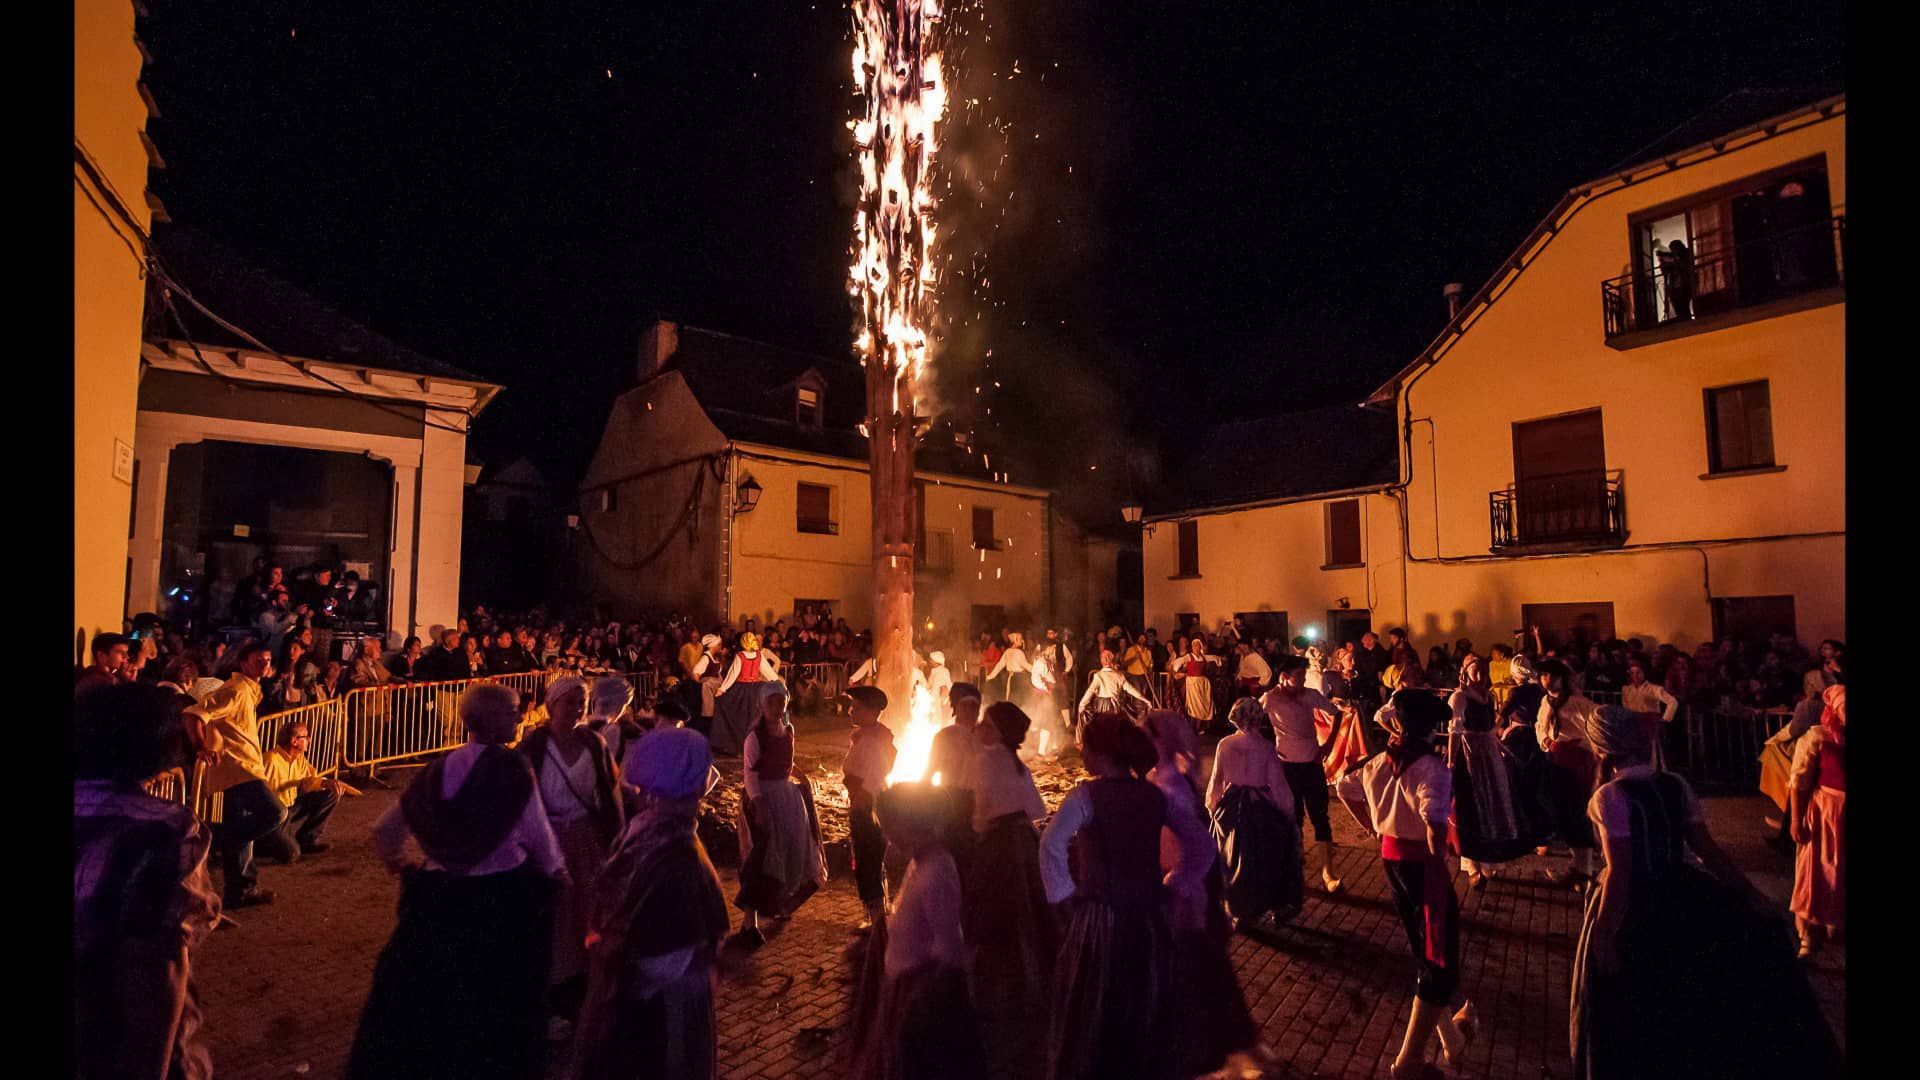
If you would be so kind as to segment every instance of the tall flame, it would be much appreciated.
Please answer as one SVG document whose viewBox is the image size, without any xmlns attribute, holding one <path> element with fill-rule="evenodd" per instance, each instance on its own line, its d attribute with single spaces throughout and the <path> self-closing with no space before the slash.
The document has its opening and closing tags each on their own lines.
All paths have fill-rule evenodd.
<svg viewBox="0 0 1920 1080">
<path fill-rule="evenodd" d="M 894 407 L 920 413 L 928 374 L 932 290 L 938 279 L 935 261 L 935 200 L 932 178 L 939 126 L 946 114 L 947 96 L 940 55 L 941 0 L 851 0 L 853 20 L 852 77 L 864 105 L 864 117 L 848 122 L 854 134 L 861 182 L 848 284 L 861 318 L 857 345 L 865 364 L 881 366 L 896 389 Z M 898 387 L 906 385 L 914 400 L 898 401 Z"/>
<path fill-rule="evenodd" d="M 896 761 L 885 782 L 890 786 L 897 783 L 922 780 L 926 777 L 934 735 L 951 722 L 943 719 L 927 686 L 923 683 L 915 685 L 912 695 L 910 721 L 898 740 Z"/>
</svg>

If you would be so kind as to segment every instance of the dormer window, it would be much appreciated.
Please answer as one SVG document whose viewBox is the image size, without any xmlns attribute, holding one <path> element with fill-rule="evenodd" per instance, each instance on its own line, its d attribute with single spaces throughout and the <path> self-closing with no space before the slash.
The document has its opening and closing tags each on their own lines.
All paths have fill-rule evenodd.
<svg viewBox="0 0 1920 1080">
<path fill-rule="evenodd" d="M 821 396 L 819 388 L 803 385 L 796 389 L 796 422 L 800 427 L 819 429 L 822 425 L 823 414 L 821 406 Z"/>
</svg>

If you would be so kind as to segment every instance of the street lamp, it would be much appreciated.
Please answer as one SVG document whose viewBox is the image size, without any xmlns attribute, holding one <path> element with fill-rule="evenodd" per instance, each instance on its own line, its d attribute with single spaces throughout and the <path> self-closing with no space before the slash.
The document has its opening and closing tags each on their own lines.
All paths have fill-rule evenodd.
<svg viewBox="0 0 1920 1080">
<path fill-rule="evenodd" d="M 1140 525 L 1143 515 L 1143 506 L 1138 503 L 1130 502 L 1122 506 L 1121 510 L 1124 521 L 1131 525 Z"/>
<path fill-rule="evenodd" d="M 734 508 L 736 513 L 748 513 L 754 510 L 760 498 L 763 487 L 749 475 L 740 479 L 736 485 L 736 499 Z"/>
</svg>

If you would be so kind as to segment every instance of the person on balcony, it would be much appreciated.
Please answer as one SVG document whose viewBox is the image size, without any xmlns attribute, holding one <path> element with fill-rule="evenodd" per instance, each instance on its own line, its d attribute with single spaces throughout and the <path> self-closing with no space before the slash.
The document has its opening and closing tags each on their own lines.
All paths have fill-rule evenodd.
<svg viewBox="0 0 1920 1080">
<path fill-rule="evenodd" d="M 1692 302 L 1694 291 L 1694 263 L 1692 253 L 1681 240 L 1675 239 L 1664 249 L 1656 248 L 1659 271 L 1665 286 L 1666 320 L 1693 318 Z"/>
</svg>

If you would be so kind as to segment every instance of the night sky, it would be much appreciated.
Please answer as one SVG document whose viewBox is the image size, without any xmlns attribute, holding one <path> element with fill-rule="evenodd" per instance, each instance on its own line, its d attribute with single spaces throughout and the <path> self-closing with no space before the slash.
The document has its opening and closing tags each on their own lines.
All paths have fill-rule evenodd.
<svg viewBox="0 0 1920 1080">
<path fill-rule="evenodd" d="M 1396 3 L 1357 13 L 1329 4 L 970 0 L 950 20 L 962 30 L 955 98 L 982 102 L 956 112 L 944 139 L 953 182 L 941 218 L 955 241 L 945 308 L 952 318 L 941 381 L 951 417 L 1018 465 L 1013 479 L 1067 486 L 1084 505 L 1116 498 L 1125 454 L 1140 486 L 1212 422 L 1358 398 L 1413 357 L 1444 324 L 1443 283 L 1476 288 L 1568 187 L 1601 173 L 1738 87 L 1841 86 L 1844 26 L 1839 4 L 1769 0 L 1648 6 Z M 841 3 L 774 0 L 525 4 L 477 0 L 440 6 L 284 0 L 217 5 L 152 0 L 140 34 L 155 60 L 146 73 L 162 112 L 150 130 L 169 166 L 151 181 L 177 222 L 206 232 L 400 342 L 509 386 L 475 426 L 472 455 L 496 464 L 529 453 L 561 484 L 574 482 L 615 394 L 631 384 L 638 330 L 656 314 L 822 354 L 846 355 L 852 326 L 844 285 L 853 198 L 847 17 Z"/>
</svg>

